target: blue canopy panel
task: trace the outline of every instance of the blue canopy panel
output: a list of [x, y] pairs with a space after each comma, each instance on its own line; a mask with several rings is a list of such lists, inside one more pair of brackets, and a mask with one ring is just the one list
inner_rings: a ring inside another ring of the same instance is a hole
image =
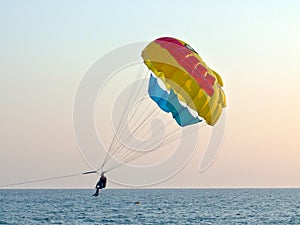
[[187, 107], [183, 106], [179, 101], [177, 96], [171, 88], [171, 90], [169, 96], [169, 101], [167, 102], [167, 106], [169, 109], [173, 116], [173, 117], [179, 125], [184, 127], [185, 126], [197, 123], [203, 121], [198, 118], [199, 117], [194, 117], [190, 112]]
[[169, 108], [167, 107], [168, 97], [169, 93], [165, 90], [162, 89], [159, 85], [156, 78], [151, 74], [148, 88], [148, 93], [151, 99], [155, 102], [156, 102], [159, 107], [164, 111], [168, 113], [169, 112], [170, 112]]
[[150, 78], [148, 90], [149, 95], [152, 100], [157, 103], [157, 104], [163, 111], [167, 112], [171, 112], [173, 117], [179, 125], [183, 127], [189, 125], [197, 123], [203, 121], [198, 118], [199, 117], [194, 117], [190, 112], [187, 107], [183, 106], [179, 101], [177, 96], [171, 88], [170, 93], [167, 91], [161, 88], [158, 83], [157, 78], [152, 75], [151, 74]]

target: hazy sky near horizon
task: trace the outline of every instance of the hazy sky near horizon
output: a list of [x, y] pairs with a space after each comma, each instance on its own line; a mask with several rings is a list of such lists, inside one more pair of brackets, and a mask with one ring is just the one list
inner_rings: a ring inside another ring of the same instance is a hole
[[[75, 94], [82, 78], [88, 69], [103, 55], [123, 45], [143, 41], [150, 41], [162, 36], [171, 36], [184, 40], [197, 50], [207, 64], [221, 75], [224, 80], [224, 88], [228, 101], [226, 112], [226, 131], [220, 154], [211, 167], [204, 174], [198, 171], [199, 161], [203, 152], [196, 151], [191, 161], [175, 176], [157, 187], [300, 187], [300, 141], [299, 137], [300, 123], [299, 89], [300, 81], [300, 2], [296, 0], [278, 1], [193, 1], [108, 1], [0, 1], [0, 93], [0, 185], [17, 182], [71, 174], [88, 170], [77, 149], [72, 123], [72, 111]], [[24, 185], [19, 187], [68, 187], [77, 188], [93, 186], [97, 177], [92, 175]]]

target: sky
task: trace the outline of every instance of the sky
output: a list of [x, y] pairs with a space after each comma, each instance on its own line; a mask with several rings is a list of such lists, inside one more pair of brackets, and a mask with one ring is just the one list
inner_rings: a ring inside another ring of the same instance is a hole
[[[101, 57], [115, 49], [128, 44], [139, 42], [149, 42], [159, 37], [166, 36], [176, 37], [189, 43], [200, 55], [207, 64], [221, 75], [224, 81], [224, 88], [227, 98], [225, 134], [218, 157], [205, 172], [199, 172], [199, 163], [206, 145], [200, 142], [190, 161], [175, 175], [152, 187], [300, 187], [300, 140], [298, 136], [300, 127], [300, 109], [299, 105], [300, 65], [300, 4], [298, 0], [276, 1], [184, 1], [76, 1], [0, 1], [0, 108], [0, 187], [7, 184], [67, 175], [89, 170], [80, 153], [73, 129], [73, 104], [80, 83], [87, 72]], [[96, 175], [89, 175], [15, 186], [23, 188], [88, 188], [93, 187], [97, 179]], [[109, 187], [120, 187], [116, 182], [111, 182]], [[153, 175], [159, 175], [159, 171], [155, 171]]]

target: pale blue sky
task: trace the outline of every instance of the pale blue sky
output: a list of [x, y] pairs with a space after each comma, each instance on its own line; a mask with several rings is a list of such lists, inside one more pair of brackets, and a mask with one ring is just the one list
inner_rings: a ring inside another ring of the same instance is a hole
[[[72, 127], [72, 107], [75, 94], [81, 79], [90, 66], [104, 54], [122, 45], [142, 41], [150, 41], [162, 36], [171, 36], [184, 40], [197, 50], [204, 60], [223, 77], [225, 85], [224, 90], [228, 97], [226, 136], [219, 157], [210, 169], [204, 174], [198, 173], [198, 162], [202, 152], [197, 152], [190, 164], [180, 173], [161, 186], [175, 186], [179, 180], [185, 179], [187, 186], [199, 187], [222, 186], [300, 186], [300, 144], [298, 136], [300, 125], [298, 118], [300, 111], [299, 103], [300, 65], [300, 2], [296, 0], [278, 1], [147, 1], [78, 1], [0, 1], [0, 103], [1, 107], [0, 120], [0, 154], [0, 185], [15, 182], [79, 172], [86, 169], [76, 148]], [[38, 184], [33, 187], [87, 187], [94, 184], [95, 177], [86, 177]]]

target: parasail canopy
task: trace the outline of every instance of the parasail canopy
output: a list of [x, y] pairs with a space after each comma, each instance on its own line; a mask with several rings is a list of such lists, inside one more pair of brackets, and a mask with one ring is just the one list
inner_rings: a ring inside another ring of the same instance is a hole
[[[143, 50], [142, 55], [145, 64], [152, 72], [154, 76], [150, 77], [148, 92], [151, 97], [163, 111], [172, 113], [173, 117], [180, 126], [185, 126], [200, 122], [204, 120], [208, 124], [213, 126], [218, 120], [224, 107], [226, 107], [226, 98], [222, 88], [223, 84], [222, 78], [214, 71], [208, 67], [196, 51], [186, 43], [175, 38], [169, 37], [164, 37], [156, 39], [152, 42]], [[161, 87], [158, 83], [157, 78], [164, 83], [165, 87]], [[193, 111], [196, 111], [198, 115], [194, 115]]]

